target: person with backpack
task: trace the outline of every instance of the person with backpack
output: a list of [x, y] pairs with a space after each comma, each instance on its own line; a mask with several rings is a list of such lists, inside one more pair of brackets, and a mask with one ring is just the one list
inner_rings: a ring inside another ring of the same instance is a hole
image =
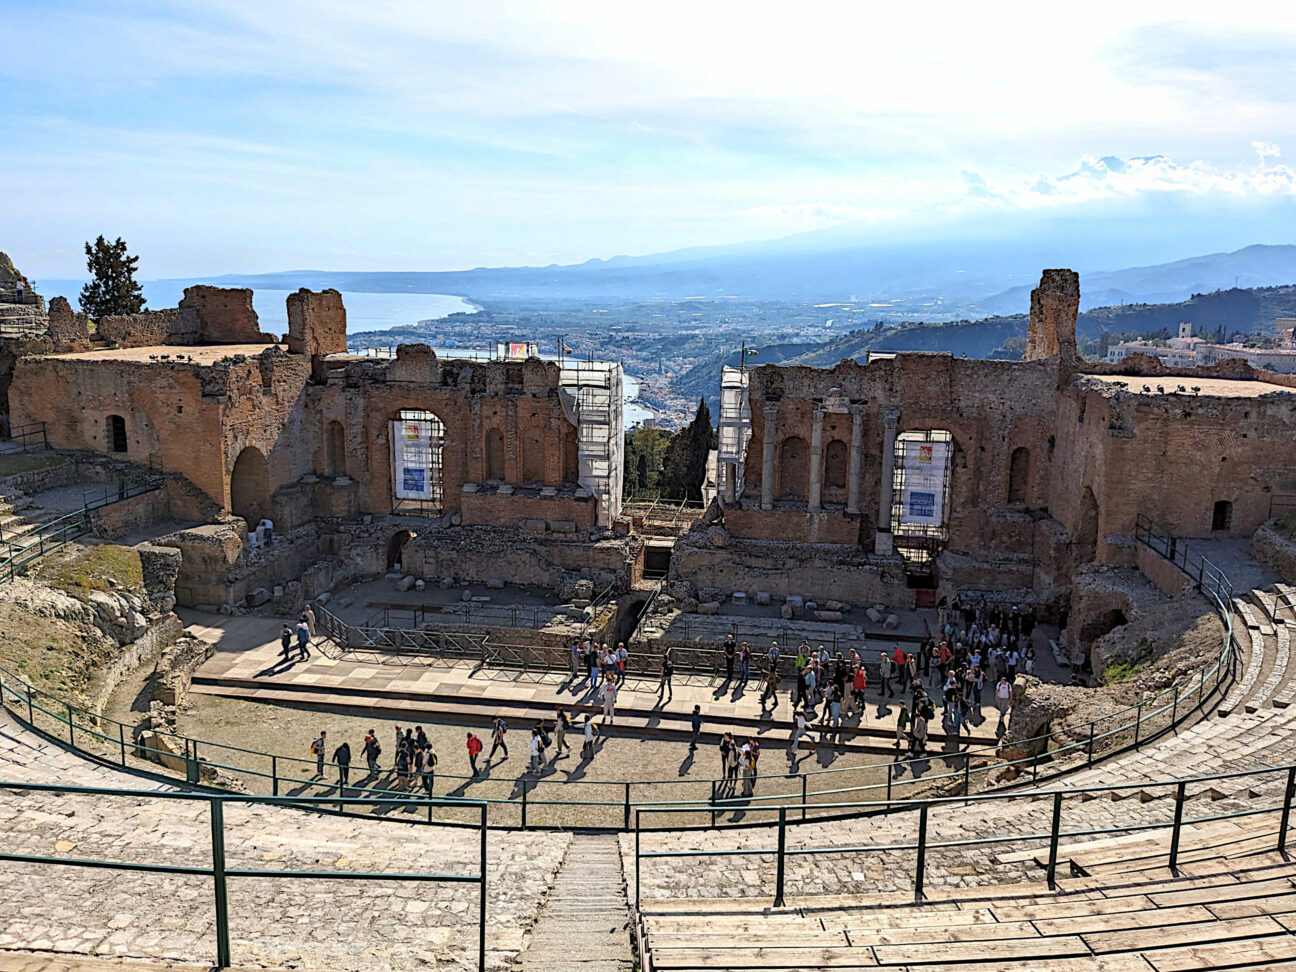
[[690, 721], [692, 733], [689, 748], [690, 752], [696, 751], [702, 725], [702, 718], [700, 712], [700, 705], [694, 705]]
[[466, 746], [471, 769], [471, 775], [475, 778], [478, 774], [478, 769], [476, 761], [478, 756], [483, 751], [483, 743], [475, 733], [468, 731], [467, 733]]
[[494, 721], [492, 733], [493, 745], [487, 757], [488, 767], [492, 763], [495, 752], [499, 749], [503, 749], [504, 755], [503, 759], [508, 760], [508, 748], [506, 742], [507, 722], [501, 717], [497, 717]]
[[899, 709], [897, 714], [894, 747], [898, 751], [905, 742], [905, 736], [910, 720], [910, 715], [908, 707], [904, 700], [900, 700]]
[[765, 705], [766, 698], [772, 699], [771, 707], [777, 709], [778, 702], [777, 693], [780, 679], [776, 660], [770, 664], [765, 681], [765, 687], [760, 698], [760, 704], [763, 712]]
[[410, 753], [403, 744], [398, 749], [396, 760], [396, 779], [392, 788], [403, 792], [408, 791], [410, 782]]
[[299, 622], [296, 630], [298, 645], [298, 656], [299, 660], [307, 660], [312, 656], [309, 650], [310, 636], [309, 629], [304, 619]]
[[594, 752], [594, 743], [595, 737], [599, 730], [596, 724], [593, 722], [591, 714], [587, 713], [585, 716], [584, 727], [584, 739], [582, 749], [582, 758], [588, 759], [592, 759]]
[[292, 631], [288, 624], [283, 623], [280, 637], [281, 645], [281, 653], [284, 660], [286, 661], [290, 660], [292, 640]]
[[380, 774], [380, 765], [378, 761], [381, 754], [381, 748], [378, 744], [374, 730], [370, 729], [365, 737], [362, 752], [366, 760], [368, 771], [368, 778], [377, 778]]
[[395, 737], [393, 757], [393, 771], [396, 767], [396, 759], [403, 745], [403, 733], [401, 725], [395, 725]]
[[344, 741], [334, 752], [333, 759], [337, 767], [339, 778], [338, 787], [342, 788], [348, 785], [349, 779], [349, 771], [351, 759], [351, 751], [348, 743]]
[[749, 737], [748, 741], [743, 747], [745, 776], [744, 783], [744, 796], [753, 796], [758, 774], [758, 762], [760, 750], [758, 741], [753, 737]]
[[794, 728], [789, 742], [788, 757], [789, 761], [794, 760], [800, 739], [808, 732], [808, 723], [804, 711], [798, 709], [794, 714]]
[[725, 678], [726, 683], [731, 682], [734, 676], [734, 665], [738, 653], [738, 649], [732, 634], [727, 636], [722, 649], [726, 671]]
[[421, 772], [423, 786], [428, 796], [433, 794], [435, 768], [438, 761], [437, 753], [429, 741], [424, 750], [424, 760]]
[[327, 731], [321, 730], [316, 740], [312, 742], [310, 749], [310, 753], [316, 757], [316, 773], [314, 778], [321, 779], [324, 777], [324, 767]]

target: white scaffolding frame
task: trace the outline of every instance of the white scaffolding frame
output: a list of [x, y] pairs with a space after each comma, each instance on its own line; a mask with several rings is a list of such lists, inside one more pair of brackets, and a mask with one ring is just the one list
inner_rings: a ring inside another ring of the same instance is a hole
[[569, 359], [561, 363], [560, 386], [568, 416], [576, 425], [578, 436], [579, 483], [596, 497], [599, 505], [598, 524], [608, 528], [621, 511], [624, 455], [624, 389], [622, 365], [610, 362], [576, 361]]
[[742, 494], [746, 450], [751, 436], [751, 413], [748, 388], [749, 374], [745, 369], [726, 366], [722, 369], [718, 431], [716, 483], [721, 496], [729, 503]]

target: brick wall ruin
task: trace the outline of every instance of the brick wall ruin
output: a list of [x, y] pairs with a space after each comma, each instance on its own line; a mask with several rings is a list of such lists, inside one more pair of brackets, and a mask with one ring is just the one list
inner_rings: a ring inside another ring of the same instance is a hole
[[291, 352], [312, 355], [323, 355], [347, 352], [346, 315], [340, 292], [331, 289], [315, 293], [303, 288], [287, 297], [288, 326], [287, 345]]

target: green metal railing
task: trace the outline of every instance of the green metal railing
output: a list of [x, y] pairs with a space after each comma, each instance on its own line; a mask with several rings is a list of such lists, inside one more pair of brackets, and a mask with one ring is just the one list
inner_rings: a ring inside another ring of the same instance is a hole
[[[1016, 775], [1018, 783], [1037, 783], [1143, 745], [1168, 732], [1229, 686], [1238, 649], [1232, 635], [1228, 579], [1211, 567], [1199, 572], [1222, 615], [1227, 630], [1222, 651], [1212, 666], [1158, 694], [1084, 725], [1013, 742], [1029, 755], [1010, 760], [1000, 759], [995, 746], [948, 751], [923, 758], [762, 775], [763, 785], [780, 784], [771, 792], [742, 796], [732, 795], [733, 780], [718, 778], [612, 781], [550, 779], [524, 774], [516, 780], [499, 779], [507, 795], [479, 798], [498, 809], [492, 812], [491, 826], [537, 829], [588, 827], [607, 829], [617, 822], [628, 831], [635, 807], [668, 803], [663, 797], [676, 796], [677, 815], [670, 829], [767, 826], [777, 819], [779, 806], [796, 805], [801, 819], [827, 819], [850, 814], [839, 801], [854, 799], [884, 806], [929, 795], [968, 794], [994, 786], [992, 774]], [[0, 670], [0, 705], [47, 736], [134, 771], [160, 773], [183, 752], [185, 779], [197, 784], [205, 768], [230, 773], [252, 788], [275, 796], [288, 787], [319, 794], [334, 787], [312, 776], [316, 761], [243, 748], [159, 731], [168, 748], [141, 746], [136, 740], [136, 727], [107, 718], [38, 689], [13, 674]], [[499, 646], [512, 649], [515, 664], [536, 664], [533, 654], [565, 650]], [[437, 779], [483, 788], [482, 778], [437, 772]], [[321, 609], [316, 617], [322, 631], [345, 623]], [[362, 792], [399, 798], [404, 791], [374, 785]], [[354, 802], [343, 793], [330, 799], [342, 813]], [[610, 799], [570, 799], [571, 793], [583, 791]], [[542, 795], [567, 793], [567, 799]]]
[[94, 511], [143, 494], [161, 489], [165, 483], [160, 476], [151, 475], [144, 479], [133, 482], [122, 481], [88, 487], [82, 490], [82, 508], [66, 514], [23, 533], [6, 537], [0, 531], [0, 581], [13, 579], [22, 568], [59, 549], [68, 543], [92, 531], [93, 525], [90, 514]]
[[49, 448], [47, 432], [45, 423], [40, 422], [11, 427], [7, 438], [0, 439], [0, 454], [19, 452], [25, 453]]
[[[0, 779], [0, 792], [73, 794], [107, 798], [153, 799], [206, 802], [210, 812], [210, 866], [158, 864], [0, 852], [0, 861], [126, 871], [207, 877], [213, 880], [216, 939], [216, 967], [227, 968], [232, 964], [227, 886], [228, 879], [248, 878], [409, 881], [428, 883], [476, 884], [479, 889], [478, 926], [478, 970], [485, 971], [486, 911], [487, 886], [486, 805], [475, 800], [431, 801], [443, 805], [451, 802], [456, 808], [475, 807], [479, 814], [479, 856], [477, 873], [366, 872], [230, 868], [226, 864], [224, 806], [229, 803], [272, 805], [312, 810], [329, 801], [319, 798], [203, 794], [188, 792], [99, 788], [58, 784], [7, 782]], [[403, 801], [422, 805], [430, 801], [406, 796]], [[383, 803], [392, 803], [391, 798], [382, 798]]]
[[[933, 850], [1013, 844], [1019, 848], [1029, 841], [1049, 841], [1045, 870], [1048, 887], [1055, 890], [1060, 857], [1059, 844], [1063, 838], [1091, 838], [1169, 829], [1170, 840], [1166, 856], [1168, 869], [1177, 874], [1183, 827], [1268, 814], [1277, 814], [1274, 851], [1285, 855], [1293, 798], [1296, 793], [1296, 764], [1154, 782], [1138, 782], [1058, 790], [999, 792], [956, 797], [880, 802], [849, 802], [835, 805], [848, 817], [886, 811], [890, 817], [903, 812], [917, 812], [914, 841], [897, 843], [787, 848], [787, 829], [801, 825], [789, 815], [803, 808], [798, 804], [775, 807], [778, 815], [775, 846], [724, 849], [644, 851], [641, 846], [642, 832], [660, 832], [663, 828], [642, 828], [641, 817], [657, 814], [677, 814], [680, 808], [672, 805], [642, 806], [635, 808], [635, 910], [641, 908], [641, 861], [670, 858], [773, 856], [776, 865], [773, 907], [785, 906], [786, 860], [791, 857], [914, 851], [915, 857], [912, 886], [915, 902], [924, 899], [927, 852]], [[933, 841], [927, 837], [931, 810], [951, 804], [984, 805], [983, 819], [991, 819], [994, 808], [1007, 802], [1052, 800], [1049, 831]], [[1064, 801], [1084, 804], [1101, 794], [1173, 790], [1174, 805], [1171, 820], [1062, 830]], [[1281, 799], [1277, 803], [1184, 819], [1184, 810], [1189, 786], [1253, 778], [1278, 776], [1283, 779]]]

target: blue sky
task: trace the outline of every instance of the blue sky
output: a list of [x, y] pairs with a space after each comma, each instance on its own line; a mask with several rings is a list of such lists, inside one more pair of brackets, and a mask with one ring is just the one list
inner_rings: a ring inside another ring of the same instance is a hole
[[767, 238], [843, 223], [895, 225], [920, 215], [938, 231], [941, 217], [975, 205], [1012, 211], [1165, 195], [1288, 207], [1296, 190], [1283, 150], [1296, 151], [1296, 11], [1276, 4], [1248, 23], [1242, 9], [1180, 3], [936, 5], [809, 3], [366, 2], [76, 2], [9, 0], [5, 4], [0, 155], [5, 187], [0, 244], [33, 277], [73, 277], [83, 272], [82, 242], [100, 233], [127, 238], [146, 278], [292, 269], [439, 269], [560, 262]]

